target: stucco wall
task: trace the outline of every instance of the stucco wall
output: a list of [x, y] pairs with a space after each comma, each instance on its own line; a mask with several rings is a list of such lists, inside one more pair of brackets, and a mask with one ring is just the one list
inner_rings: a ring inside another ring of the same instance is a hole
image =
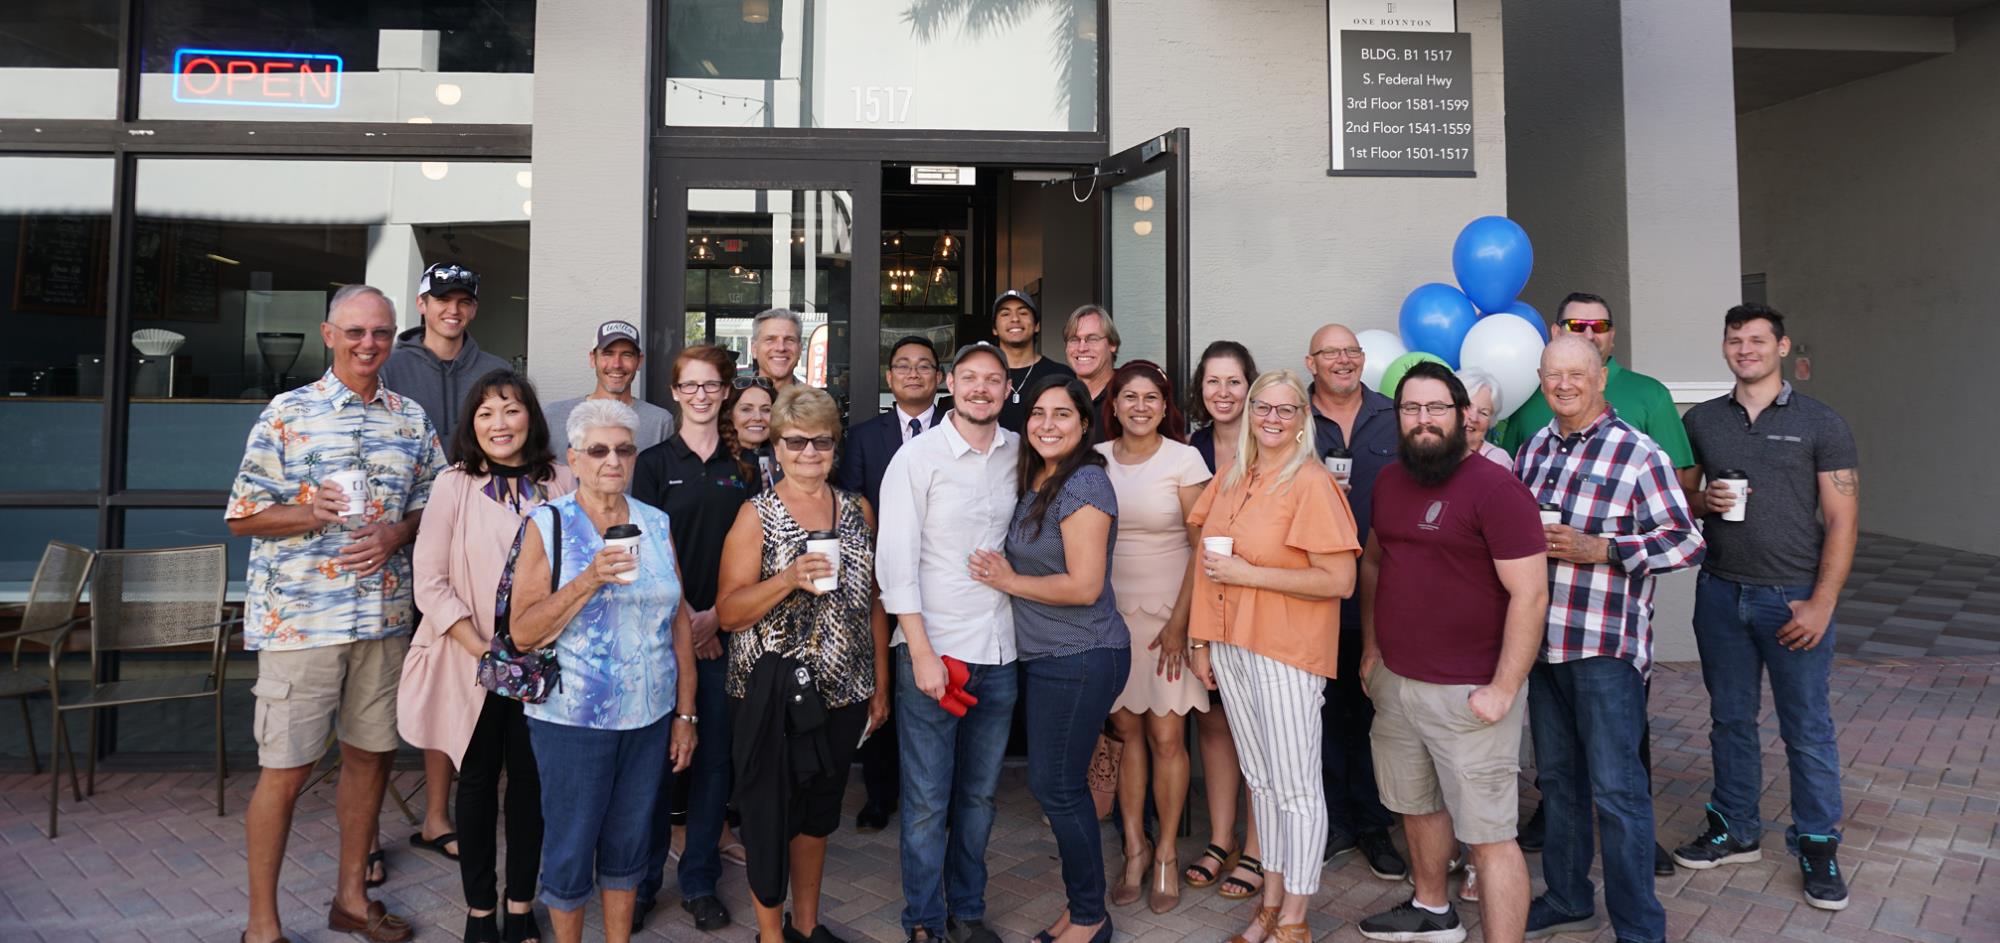
[[2000, 236], [2000, 180], [1991, 169], [2000, 131], [2000, 10], [1959, 17], [1957, 52], [1746, 115], [1739, 120], [1744, 272], [1767, 272], [1770, 304], [1787, 314], [1791, 334], [1811, 355], [1814, 379], [1795, 384], [1837, 408], [1853, 426], [1862, 453], [1864, 530], [2000, 555], [2000, 517], [1991, 500], [2000, 489], [2000, 444], [1988, 404], [2000, 329], [1991, 283]]
[[1325, 0], [1241, 0], [1167, 3], [1111, 0], [1111, 135], [1114, 152], [1181, 125], [1190, 128], [1190, 237], [1191, 355], [1216, 338], [1234, 338], [1249, 346], [1265, 369], [1280, 366], [1300, 370], [1311, 331], [1327, 320], [1392, 330], [1403, 297], [1423, 281], [1451, 281], [1450, 245], [1458, 230], [1473, 217], [1507, 211], [1499, 1], [1460, 0], [1458, 29], [1473, 34], [1476, 179], [1329, 177], [1327, 12]]

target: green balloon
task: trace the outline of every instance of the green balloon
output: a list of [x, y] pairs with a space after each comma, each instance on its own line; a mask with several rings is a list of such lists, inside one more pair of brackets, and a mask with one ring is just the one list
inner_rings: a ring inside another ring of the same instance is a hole
[[1419, 351], [1412, 351], [1393, 360], [1386, 369], [1381, 379], [1379, 392], [1394, 398], [1397, 386], [1412, 366], [1420, 362], [1430, 362], [1450, 366], [1443, 358], [1430, 353]]

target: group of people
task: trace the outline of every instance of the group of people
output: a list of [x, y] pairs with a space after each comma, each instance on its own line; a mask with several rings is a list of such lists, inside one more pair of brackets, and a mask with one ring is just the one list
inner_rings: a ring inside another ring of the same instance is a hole
[[[471, 342], [479, 276], [442, 262], [417, 287], [421, 324], [398, 336], [393, 301], [367, 285], [337, 291], [322, 331], [333, 365], [318, 381], [275, 398], [254, 427], [226, 516], [252, 542], [245, 647], [258, 651], [256, 737], [263, 771], [246, 817], [251, 912], [243, 943], [283, 939], [276, 889], [295, 799], [332, 738], [340, 740], [340, 870], [327, 925], [390, 943], [415, 933], [367, 892], [388, 878], [375, 823], [398, 740], [426, 750], [427, 813], [411, 844], [458, 859], [470, 941], [539, 941], [538, 896], [561, 943], [582, 939], [585, 904], [600, 897], [606, 939], [627, 940], [657, 907], [671, 858], [687, 917], [706, 932], [735, 919], [716, 892], [725, 860], [744, 865], [760, 940], [840, 940], [820, 919], [820, 884], [853, 764], [862, 763], [861, 831], [897, 825], [907, 938], [988, 943], [986, 849], [1009, 735], [1022, 722], [1028, 785], [1056, 841], [1066, 903], [1037, 941], [1109, 941], [1114, 905], [1172, 911], [1186, 887], [1257, 902], [1234, 943], [1308, 941], [1307, 911], [1328, 860], [1358, 851], [1379, 878], [1414, 882], [1408, 901], [1359, 925], [1371, 940], [1463, 940], [1446, 880], [1462, 864], [1459, 899], [1480, 902], [1489, 941], [1595, 928], [1592, 827], [1602, 828], [1606, 909], [1620, 941], [1664, 939], [1655, 871], [1735, 864], [1759, 857], [1757, 704], [1763, 671], [1773, 678], [1793, 780], [1794, 824], [1786, 834], [1813, 906], [1841, 908], [1838, 765], [1826, 695], [1833, 604], [1852, 558], [1858, 497], [1856, 450], [1838, 415], [1783, 382], [1784, 317], [1761, 305], [1729, 310], [1722, 334], [1735, 389], [1679, 417], [1661, 384], [1617, 365], [1609, 305], [1584, 293], [1565, 300], [1540, 364], [1541, 399], [1501, 421], [1494, 378], [1422, 363], [1386, 392], [1362, 383], [1366, 352], [1342, 324], [1315, 331], [1298, 373], [1259, 370], [1241, 343], [1209, 344], [1186, 392], [1151, 361], [1118, 362], [1119, 333], [1108, 309], [1083, 306], [1063, 326], [1067, 365], [1040, 354], [1041, 311], [1029, 294], [1005, 291], [992, 306], [994, 338], [942, 356], [924, 336], [896, 341], [884, 372], [893, 407], [847, 430], [835, 399], [796, 380], [801, 323], [784, 309], [754, 319], [747, 372], [727, 348], [693, 345], [674, 355], [670, 413], [632, 395], [646, 350], [631, 322], [606, 321], [588, 354], [597, 387], [583, 397], [542, 405], [533, 383]], [[1645, 722], [1655, 576], [1701, 564], [1695, 631], [1713, 706], [1716, 783], [1705, 832], [1667, 856], [1655, 843]], [[1115, 803], [1124, 860], [1107, 876], [1090, 770], [1103, 740], [1121, 743]], [[1189, 796], [1188, 715], [1195, 716], [1209, 829], [1201, 856], [1181, 862], [1175, 835]], [[1522, 727], [1531, 728], [1542, 807], [1518, 823]], [[1547, 892], [1531, 899], [1525, 850], [1539, 850]]]

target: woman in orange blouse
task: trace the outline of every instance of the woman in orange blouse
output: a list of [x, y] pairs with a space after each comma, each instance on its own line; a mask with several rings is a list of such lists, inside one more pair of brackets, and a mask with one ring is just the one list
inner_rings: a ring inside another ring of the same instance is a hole
[[[1195, 581], [1190, 622], [1195, 672], [1219, 686], [1239, 753], [1270, 878], [1254, 920], [1231, 943], [1306, 943], [1310, 938], [1305, 913], [1319, 882], [1327, 825], [1320, 765], [1322, 732], [1321, 709], [1325, 680], [1335, 675], [1338, 649], [1338, 601], [1353, 592], [1359, 549], [1354, 521], [1342, 490], [1312, 455], [1313, 419], [1304, 385], [1292, 371], [1261, 374], [1249, 390], [1250, 411], [1240, 434], [1236, 462], [1211, 482], [1189, 514], [1189, 524], [1200, 526], [1205, 550], [1192, 562], [1188, 578]], [[1215, 538], [1227, 538], [1233, 546], [1216, 546]]]

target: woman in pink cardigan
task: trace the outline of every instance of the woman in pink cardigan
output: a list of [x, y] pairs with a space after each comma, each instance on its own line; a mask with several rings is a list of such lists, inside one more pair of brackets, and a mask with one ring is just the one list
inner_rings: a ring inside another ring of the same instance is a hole
[[[556, 465], [543, 412], [530, 381], [510, 370], [488, 373], [469, 394], [447, 448], [455, 464], [437, 476], [415, 546], [415, 592], [418, 609], [426, 615], [409, 647], [399, 691], [399, 732], [413, 746], [445, 752], [459, 768], [457, 800], [461, 878], [468, 911], [464, 943], [521, 943], [541, 937], [533, 910], [543, 832], [538, 775], [520, 702], [488, 693], [476, 679], [476, 666], [491, 640], [497, 585], [524, 517], [545, 502], [575, 490], [575, 480], [567, 468]], [[509, 783], [506, 796], [507, 894], [504, 933], [496, 915], [496, 833], [500, 774], [504, 767]]]

